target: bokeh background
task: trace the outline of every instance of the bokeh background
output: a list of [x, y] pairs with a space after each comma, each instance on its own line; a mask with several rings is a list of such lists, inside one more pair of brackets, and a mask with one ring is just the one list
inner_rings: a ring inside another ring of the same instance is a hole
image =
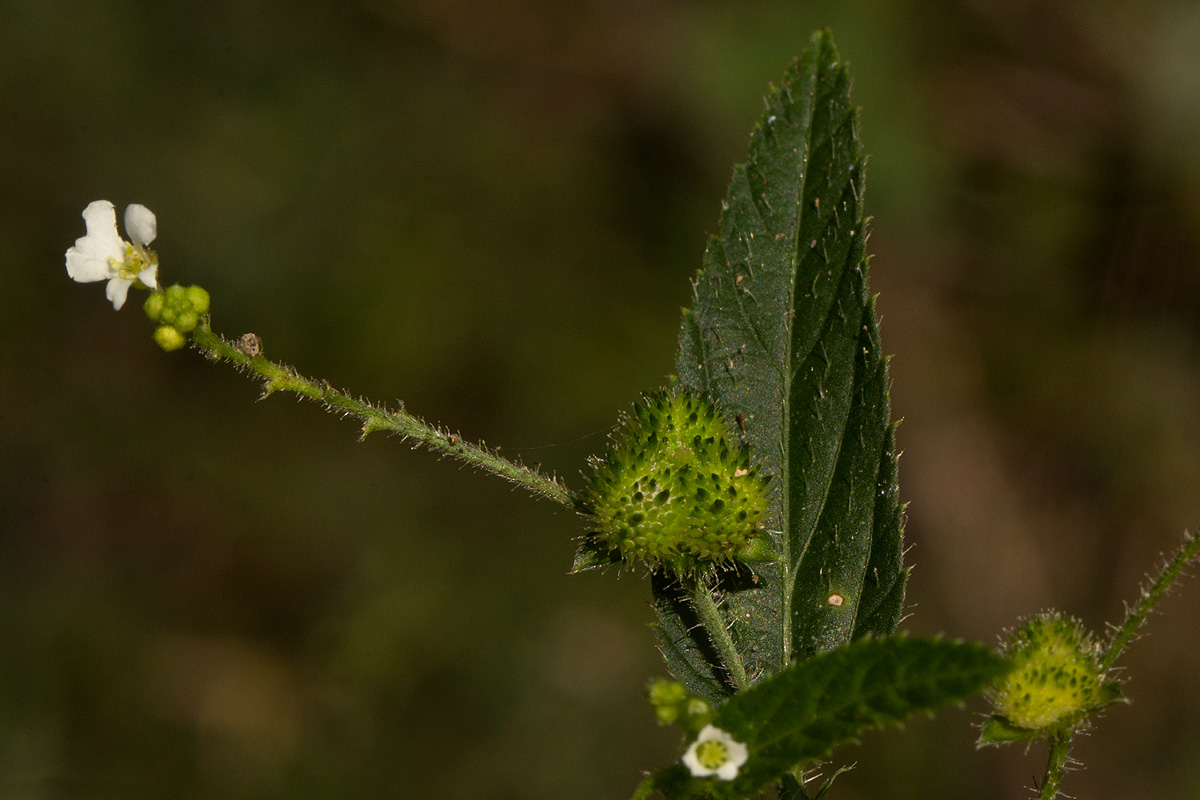
[[[0, 17], [0, 799], [59, 798], [624, 798], [646, 770], [677, 758], [677, 733], [654, 726], [641, 687], [663, 669], [651, 640], [648, 584], [633, 573], [568, 576], [577, 520], [498, 482], [379, 435], [359, 444], [353, 425], [284, 396], [257, 402], [257, 385], [190, 352], [160, 353], [136, 300], [115, 315], [98, 286], [67, 281], [62, 252], [84, 231], [79, 213], [91, 199], [144, 203], [158, 214], [163, 278], [209, 288], [216, 330], [261, 335], [267, 354], [374, 399], [394, 401], [579, 483], [579, 470], [623, 408], [670, 373], [680, 310], [764, 93], [816, 27], [829, 25], [852, 68], [869, 160], [872, 272], [893, 379], [912, 574], [907, 631], [994, 640], [1023, 614], [1056, 606], [1102, 631], [1159, 557], [1200, 514], [1200, 6], [1191, 0], [907, 0], [771, 1], [207, 0], [2, 0]], [[1200, 586], [1186, 581], [1125, 659], [1132, 705], [1116, 707], [1074, 751], [1087, 768], [1067, 778], [1077, 798], [1200, 798]], [[979, 702], [842, 749], [835, 798], [1024, 798], [1044, 766], [1043, 748], [973, 751]]]

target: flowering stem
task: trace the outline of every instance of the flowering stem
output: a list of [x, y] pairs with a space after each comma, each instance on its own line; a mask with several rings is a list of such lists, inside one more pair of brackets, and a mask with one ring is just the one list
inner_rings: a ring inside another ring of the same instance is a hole
[[1071, 733], [1061, 732], [1052, 736], [1046, 771], [1038, 796], [1039, 800], [1053, 800], [1059, 795], [1059, 786], [1066, 768], [1066, 764], [1073, 737]]
[[702, 579], [688, 582], [688, 588], [693, 605], [701, 622], [705, 627], [734, 683], [735, 687], [740, 691], [749, 688], [750, 684], [744, 664], [733, 642], [728, 626], [715, 601], [709, 588]]
[[555, 478], [544, 475], [537, 470], [503, 458], [483, 446], [471, 443], [441, 427], [433, 426], [403, 410], [378, 407], [334, 389], [328, 382], [318, 382], [301, 375], [289, 366], [275, 363], [258, 354], [251, 355], [240, 347], [202, 325], [190, 333], [192, 343], [212, 359], [232, 362], [241, 370], [254, 372], [265, 381], [264, 396], [280, 390], [289, 391], [322, 403], [327, 409], [356, 417], [362, 422], [362, 438], [375, 431], [390, 431], [419, 442], [432, 450], [456, 457], [478, 468], [495, 474], [523, 487], [533, 493], [568, 507], [575, 507], [578, 498]]
[[[1099, 665], [1102, 675], [1108, 671], [1125, 648], [1133, 639], [1141, 626], [1157, 604], [1178, 578], [1187, 564], [1200, 554], [1200, 533], [1185, 533], [1184, 542], [1164, 564], [1159, 573], [1148, 587], [1143, 587], [1140, 600], [1135, 606], [1128, 608], [1126, 618], [1122, 625], [1114, 631], [1112, 638], [1100, 658]], [[1052, 800], [1058, 796], [1058, 788], [1065, 770], [1074, 732], [1063, 731], [1052, 735], [1045, 776], [1039, 793], [1039, 800]]]
[[1185, 533], [1184, 542], [1163, 566], [1159, 574], [1148, 587], [1143, 587], [1140, 600], [1134, 607], [1128, 608], [1125, 621], [1114, 633], [1100, 660], [1101, 671], [1107, 671], [1130, 642], [1160, 599], [1173, 584], [1189, 561], [1194, 560], [1200, 552], [1200, 533]]

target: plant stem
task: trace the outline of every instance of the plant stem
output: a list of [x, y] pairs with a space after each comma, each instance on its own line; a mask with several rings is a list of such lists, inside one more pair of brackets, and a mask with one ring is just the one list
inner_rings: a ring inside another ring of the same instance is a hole
[[704, 580], [688, 581], [688, 588], [694, 608], [718, 651], [736, 687], [740, 691], [749, 688], [750, 684], [744, 664], [734, 644], [726, 622]]
[[1050, 748], [1048, 756], [1048, 761], [1040, 791], [1038, 796], [1039, 800], [1053, 800], [1059, 795], [1059, 786], [1064, 773], [1069, 752], [1073, 737], [1071, 733], [1062, 732], [1054, 735], [1050, 740]]
[[318, 382], [301, 375], [289, 366], [273, 362], [258, 354], [252, 356], [232, 342], [203, 326], [191, 332], [191, 343], [214, 361], [230, 361], [243, 371], [251, 371], [264, 379], [264, 397], [276, 391], [288, 391], [321, 402], [327, 409], [358, 418], [362, 424], [362, 438], [377, 430], [390, 431], [415, 440], [431, 449], [460, 459], [473, 466], [500, 476], [538, 495], [568, 507], [575, 507], [577, 497], [553, 477], [549, 477], [532, 468], [505, 459], [483, 446], [468, 442], [443, 428], [431, 425], [399, 408], [393, 409], [378, 407], [334, 389], [327, 381]]
[[1127, 607], [1127, 613], [1125, 621], [1114, 633], [1100, 660], [1101, 671], [1107, 671], [1125, 648], [1133, 639], [1139, 629], [1158, 602], [1180, 575], [1186, 565], [1200, 554], [1200, 533], [1185, 533], [1184, 542], [1164, 565], [1158, 575], [1148, 587], [1143, 587], [1139, 602], [1131, 608]]
[[[1160, 571], [1148, 587], [1142, 587], [1140, 600], [1132, 607], [1127, 607], [1127, 615], [1122, 625], [1115, 630], [1099, 661], [1101, 674], [1105, 674], [1136, 635], [1138, 630], [1161, 599], [1179, 577], [1186, 565], [1200, 554], [1200, 534], [1186, 532], [1183, 543], [1163, 565]], [[1069, 751], [1073, 737], [1073, 732], [1058, 732], [1051, 737], [1047, 766], [1042, 786], [1039, 793], [1039, 800], [1051, 800], [1058, 796], [1058, 788], [1065, 770]]]

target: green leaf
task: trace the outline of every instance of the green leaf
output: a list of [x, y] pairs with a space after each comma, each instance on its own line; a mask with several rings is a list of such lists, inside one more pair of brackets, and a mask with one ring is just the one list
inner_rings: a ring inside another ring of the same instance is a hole
[[[723, 598], [735, 641], [751, 674], [777, 673], [792, 661], [834, 649], [859, 637], [892, 633], [899, 621], [907, 572], [902, 563], [903, 510], [898, 498], [895, 448], [889, 410], [887, 373], [873, 303], [867, 288], [866, 225], [863, 214], [864, 160], [859, 141], [857, 109], [850, 103], [850, 78], [827, 31], [820, 31], [767, 98], [764, 115], [752, 133], [746, 162], [736, 167], [716, 236], [710, 240], [703, 269], [696, 279], [694, 309], [684, 313], [677, 362], [679, 383], [714, 396], [730, 420], [737, 419], [751, 448], [752, 460], [773, 477], [774, 501], [766, 523], [778, 560], [755, 567], [757, 583]], [[686, 666], [669, 660], [672, 671]]]
[[746, 691], [737, 694], [718, 709], [713, 724], [747, 746], [750, 756], [733, 781], [694, 778], [681, 785], [678, 764], [659, 773], [653, 786], [672, 798], [706, 794], [718, 798], [742, 798], [759, 791], [794, 769], [826, 756], [837, 744], [853, 741], [866, 730], [897, 724], [910, 715], [957, 702], [989, 685], [1008, 669], [1008, 661], [979, 644], [927, 639], [868, 638], [795, 664]]

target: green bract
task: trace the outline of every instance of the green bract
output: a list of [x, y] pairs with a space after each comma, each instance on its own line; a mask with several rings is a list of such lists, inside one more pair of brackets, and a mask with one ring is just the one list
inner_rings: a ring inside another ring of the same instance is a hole
[[[666, 565], [682, 573], [702, 562], [722, 562], [744, 554], [758, 532], [768, 507], [767, 479], [750, 463], [748, 449], [736, 439], [712, 402], [698, 394], [684, 391], [660, 391], [645, 396], [624, 421], [606, 458], [592, 460], [593, 475], [582, 507], [594, 529], [584, 550], [605, 551], [612, 560], [640, 559], [653, 566]], [[603, 559], [585, 562], [581, 555], [576, 567], [595, 565]]]

